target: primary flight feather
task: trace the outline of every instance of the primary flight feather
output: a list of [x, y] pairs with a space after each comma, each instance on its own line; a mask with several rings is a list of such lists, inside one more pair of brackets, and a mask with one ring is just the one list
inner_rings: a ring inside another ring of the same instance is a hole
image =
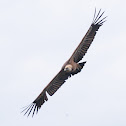
[[63, 84], [68, 78], [75, 74], [76, 74], [81, 71], [81, 70], [86, 62], [77, 63], [83, 58], [83, 57], [86, 53], [92, 42], [100, 26], [102, 26], [105, 21], [105, 17], [101, 19], [101, 18], [104, 13], [103, 11], [101, 14], [101, 8], [99, 11], [97, 15], [96, 14], [96, 8], [95, 11], [93, 21], [91, 25], [86, 34], [78, 46], [75, 50], [72, 55], [65, 63], [61, 69], [58, 73], [50, 82], [43, 90], [40, 94], [29, 106], [25, 108], [22, 112], [25, 111], [24, 115], [28, 113], [28, 117], [33, 109], [32, 117], [34, 115], [35, 111], [38, 112], [38, 111], [45, 102], [46, 101], [48, 100], [46, 93], [48, 93], [51, 97]]

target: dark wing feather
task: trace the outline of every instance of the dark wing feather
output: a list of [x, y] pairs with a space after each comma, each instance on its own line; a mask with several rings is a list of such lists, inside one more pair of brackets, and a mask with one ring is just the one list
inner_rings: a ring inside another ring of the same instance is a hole
[[47, 85], [46, 89], [49, 95], [52, 96], [62, 85], [68, 78], [69, 77], [71, 77], [71, 74], [66, 72], [63, 70], [61, 70], [56, 76], [49, 84], [50, 85]]
[[25, 108], [22, 112], [25, 111], [25, 114], [24, 115], [28, 113], [28, 117], [33, 109], [33, 112], [32, 117], [34, 114], [36, 110], [36, 114], [38, 111], [38, 109], [42, 108], [41, 107], [44, 103], [44, 102], [48, 100], [46, 93], [46, 92], [51, 96], [57, 91], [68, 78], [72, 76], [70, 75], [72, 74], [64, 72], [64, 70], [61, 70], [53, 79], [44, 89], [40, 94], [33, 102], [32, 104]]
[[89, 29], [84, 37], [74, 52], [71, 57], [72, 59], [73, 57], [74, 62], [78, 63], [83, 57], [86, 53], [92, 42], [95, 36], [97, 31], [98, 31], [99, 27], [103, 25], [102, 24], [106, 21], [103, 19], [107, 18], [105, 16], [104, 18], [100, 20], [100, 19], [104, 13], [104, 12], [101, 14], [100, 15], [101, 9], [100, 10], [97, 15], [96, 17], [96, 10], [95, 8], [94, 18], [92, 23]]

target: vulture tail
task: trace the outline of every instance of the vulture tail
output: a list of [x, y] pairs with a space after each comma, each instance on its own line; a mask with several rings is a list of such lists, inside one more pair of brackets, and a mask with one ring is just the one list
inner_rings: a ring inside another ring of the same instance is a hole
[[78, 64], [81, 66], [81, 70], [82, 69], [86, 62], [86, 61]]
[[78, 64], [78, 69], [75, 69], [77, 70], [73, 72], [72, 75], [76, 74], [81, 71], [81, 70], [85, 64], [87, 62], [83, 62]]

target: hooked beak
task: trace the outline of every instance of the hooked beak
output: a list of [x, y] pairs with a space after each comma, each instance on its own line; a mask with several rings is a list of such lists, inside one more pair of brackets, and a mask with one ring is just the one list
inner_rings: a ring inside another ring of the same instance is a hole
[[64, 68], [64, 71], [69, 71], [69, 68]]

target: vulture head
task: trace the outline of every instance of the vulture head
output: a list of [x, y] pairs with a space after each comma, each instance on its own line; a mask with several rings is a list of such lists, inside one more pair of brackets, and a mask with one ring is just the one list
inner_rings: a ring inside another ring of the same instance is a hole
[[72, 66], [73, 65], [69, 64], [65, 66], [64, 71], [69, 72], [73, 71], [72, 70]]

